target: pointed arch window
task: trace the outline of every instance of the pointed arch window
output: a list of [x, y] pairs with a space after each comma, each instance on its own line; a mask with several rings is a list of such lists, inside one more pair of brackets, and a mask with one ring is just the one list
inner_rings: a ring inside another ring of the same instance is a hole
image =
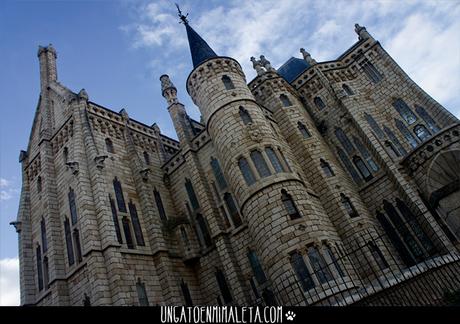
[[241, 119], [245, 125], [249, 125], [247, 124], [252, 123], [252, 119], [249, 113], [244, 107], [240, 106], [239, 109], [239, 114]]
[[307, 266], [303, 257], [300, 253], [296, 251], [296, 252], [292, 253], [290, 257], [291, 266], [292, 266], [297, 276], [298, 280], [299, 280], [304, 291], [307, 291], [311, 289], [315, 286], [314, 282], [311, 276]]
[[134, 244], [131, 232], [130, 224], [128, 219], [125, 215], [122, 219], [122, 221], [123, 229], [127, 246], [130, 249], [134, 249]]
[[150, 157], [147, 151], [144, 151], [143, 153], [144, 161], [146, 165], [150, 165]]
[[353, 218], [359, 216], [359, 215], [349, 197], [342, 193], [340, 195], [342, 204], [345, 209], [350, 217]]
[[353, 153], [354, 149], [353, 145], [346, 134], [345, 133], [341, 128], [337, 127], [336, 128], [334, 132], [337, 138], [347, 153], [349, 154]]
[[310, 246], [307, 251], [308, 257], [311, 265], [313, 269], [314, 273], [317, 277], [320, 283], [324, 283], [328, 281], [332, 280], [332, 276], [325, 262], [323, 257], [315, 246]]
[[255, 166], [258, 173], [261, 178], [266, 177], [271, 175], [271, 173], [261, 152], [256, 150], [252, 150], [254, 151], [251, 151], [250, 156]]
[[337, 153], [342, 163], [345, 167], [352, 178], [358, 185], [362, 182], [361, 178], [353, 165], [344, 151], [340, 147], [336, 147], [337, 151]]
[[363, 69], [364, 72], [370, 80], [374, 83], [378, 83], [383, 77], [382, 75], [368, 59], [364, 59], [360, 64]]
[[116, 201], [117, 199], [118, 210], [121, 212], [127, 212], [122, 188], [121, 183], [116, 176], [113, 181], [113, 185], [115, 193]]
[[260, 285], [264, 284], [267, 280], [267, 278], [260, 262], [257, 255], [254, 250], [249, 250], [247, 254], [252, 270], [257, 281]]
[[44, 283], [44, 288], [47, 289], [49, 288], [49, 265], [48, 258], [46, 255], [43, 259], [43, 265]]
[[244, 178], [247, 185], [249, 186], [255, 183], [255, 177], [249, 165], [248, 161], [244, 158], [243, 157], [239, 159], [238, 164], [241, 172]]
[[389, 266], [386, 260], [385, 259], [383, 254], [380, 249], [373, 241], [369, 241], [368, 244], [370, 251], [374, 259], [381, 270], [387, 269]]
[[281, 199], [289, 216], [292, 220], [296, 219], [301, 218], [301, 216], [293, 200], [291, 195], [287, 193], [287, 191], [283, 189], [282, 191], [281, 189]]
[[285, 171], [282, 164], [274, 150], [270, 147], [266, 147], [265, 149], [265, 153], [266, 153], [276, 173], [282, 172], [286, 172]]
[[217, 183], [220, 189], [223, 190], [227, 188], [227, 183], [226, 181], [223, 173], [218, 160], [213, 157], [211, 157], [211, 166]]
[[423, 119], [428, 126], [430, 130], [434, 133], [436, 133], [440, 130], [436, 123], [424, 108], [420, 106], [416, 105], [415, 106], [415, 110], [419, 116]]
[[42, 217], [40, 224], [41, 230], [41, 238], [43, 250], [43, 252], [44, 254], [47, 250], [48, 249], [47, 238], [46, 228], [45, 219]]
[[186, 178], [185, 183], [185, 185], [188, 197], [193, 209], [196, 210], [200, 208], [198, 200], [196, 195], [192, 184], [190, 180], [191, 179]]
[[197, 224], [202, 236], [204, 245], [208, 247], [212, 245], [212, 241], [211, 236], [209, 232], [208, 226], [204, 218], [201, 214], [197, 214], [196, 217]]
[[149, 306], [149, 302], [146, 290], [145, 285], [141, 280], [139, 277], [138, 280], [136, 283], [136, 289], [138, 296], [139, 306]]
[[371, 169], [371, 170], [375, 172], [379, 170], [379, 168], [367, 149], [363, 144], [357, 137], [353, 136], [353, 141], [358, 150], [364, 158]]
[[166, 221], [167, 219], [166, 213], [164, 207], [161, 197], [160, 193], [155, 188], [154, 191], [154, 196], [156, 204], [159, 214], [160, 218], [162, 221]]
[[320, 161], [320, 165], [323, 171], [326, 176], [327, 177], [331, 177], [336, 175], [334, 173], [328, 162], [321, 158]]
[[42, 189], [42, 180], [41, 176], [38, 176], [37, 179], [37, 192], [40, 193], [41, 193]]
[[371, 128], [373, 132], [377, 135], [378, 138], [383, 139], [385, 136], [382, 130], [373, 117], [367, 113], [365, 113], [365, 118], [367, 122]]
[[311, 135], [307, 128], [303, 123], [299, 121], [297, 125], [298, 125], [298, 128], [300, 132], [304, 138], [308, 138], [312, 136]]
[[429, 131], [424, 125], [419, 124], [415, 126], [413, 130], [415, 134], [419, 139], [419, 140], [423, 142], [431, 137], [431, 133]]
[[73, 233], [74, 245], [75, 243], [76, 257], [77, 261], [79, 264], [82, 260], [82, 252], [80, 240], [79, 231], [78, 229], [74, 229]]
[[184, 298], [185, 304], [186, 306], [191, 307], [193, 306], [193, 302], [191, 296], [190, 291], [187, 284], [183, 279], [181, 279], [181, 283], [180, 285], [182, 293]]
[[402, 145], [396, 136], [391, 129], [390, 129], [386, 126], [384, 126], [384, 130], [391, 142], [396, 146], [397, 150], [401, 156], [403, 156], [407, 154], [407, 152]]
[[41, 249], [40, 245], [37, 245], [36, 250], [36, 259], [37, 273], [38, 285], [38, 289], [40, 292], [43, 288], [43, 277], [42, 260], [42, 256]]
[[330, 259], [334, 265], [335, 268], [340, 277], [345, 277], [345, 274], [342, 269], [338, 260], [337, 259], [335, 254], [332, 249], [329, 245], [325, 245], [325, 250]]
[[68, 218], [65, 218], [64, 223], [64, 230], [65, 234], [66, 246], [67, 253], [69, 266], [72, 266], [74, 263], [74, 255], [72, 237], [70, 227], [70, 223]]
[[323, 100], [319, 97], [315, 97], [313, 100], [315, 105], [318, 109], [319, 110], [323, 110], [326, 106]]
[[222, 81], [224, 85], [226, 90], [228, 90], [235, 89], [235, 87], [231, 79], [231, 78], [226, 75], [223, 75], [222, 77]]
[[350, 87], [346, 84], [342, 84], [342, 88], [348, 96], [354, 95], [354, 93]]
[[407, 141], [410, 145], [413, 148], [417, 147], [418, 143], [416, 139], [414, 137], [401, 120], [397, 119], [395, 119], [395, 122], [396, 126]]
[[109, 193], [109, 199], [111, 208], [112, 216], [113, 223], [114, 223], [117, 240], [121, 245], [123, 242], [121, 234], [119, 222], [116, 208], [115, 203], [111, 195]]
[[223, 300], [225, 304], [232, 302], [233, 299], [228, 285], [225, 277], [223, 273], [220, 269], [216, 269], [215, 275]]
[[137, 244], [137, 245], [141, 246], [145, 246], [145, 243], [142, 231], [140, 220], [138, 216], [136, 205], [131, 201], [129, 201], [128, 206], [132, 224]]
[[394, 101], [393, 105], [394, 107], [405, 121], [406, 121], [408, 125], [410, 125], [416, 122], [417, 118], [416, 116], [409, 107], [403, 100], [399, 98]]
[[229, 194], [228, 192], [224, 194], [224, 200], [228, 210], [230, 214], [230, 216], [235, 227], [241, 226], [242, 222], [242, 221], [237, 207], [233, 198], [230, 193]]
[[110, 138], [106, 138], [105, 140], [106, 150], [109, 153], [114, 153], [114, 148], [112, 140]]
[[77, 214], [76, 203], [76, 199], [74, 190], [71, 188], [69, 188], [68, 197], [69, 206], [70, 210], [72, 226], [76, 224], [78, 219]]
[[293, 105], [292, 104], [290, 100], [287, 95], [283, 94], [282, 93], [279, 97], [284, 107], [288, 107]]
[[370, 181], [373, 177], [371, 173], [368, 168], [360, 156], [354, 156], [353, 159], [352, 159], [354, 164], [360, 173], [362, 177], [365, 181]]

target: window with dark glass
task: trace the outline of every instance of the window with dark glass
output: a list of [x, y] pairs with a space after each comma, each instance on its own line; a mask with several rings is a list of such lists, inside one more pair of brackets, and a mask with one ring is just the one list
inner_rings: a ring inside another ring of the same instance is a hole
[[72, 237], [70, 229], [70, 223], [67, 217], [64, 222], [64, 226], [66, 245], [67, 253], [69, 266], [72, 266], [74, 263], [74, 255], [73, 246]]
[[149, 306], [149, 302], [145, 286], [146, 285], [142, 282], [141, 281], [139, 277], [138, 280], [136, 283], [136, 289], [138, 296], [139, 306]]
[[390, 141], [388, 141], [388, 140], [384, 142], [385, 145], [391, 153], [390, 156], [395, 157], [399, 157], [402, 155], [399, 152]]
[[356, 210], [349, 197], [348, 198], [345, 194], [341, 193], [340, 195], [342, 204], [350, 217], [355, 217], [359, 216], [357, 211]]
[[308, 138], [312, 136], [311, 135], [307, 128], [306, 127], [303, 123], [299, 121], [297, 125], [298, 125], [298, 128], [300, 132], [304, 138]]
[[379, 168], [378, 166], [372, 157], [368, 150], [363, 144], [357, 137], [353, 136], [353, 141], [355, 145], [360, 153], [364, 158], [371, 169], [371, 170], [375, 172], [379, 170]]
[[114, 147], [111, 139], [110, 138], [106, 138], [105, 141], [106, 147], [106, 151], [109, 153], [114, 153]]
[[226, 90], [235, 89], [234, 85], [231, 79], [231, 78], [226, 75], [223, 75], [222, 77], [222, 81], [224, 85]]
[[189, 241], [187, 233], [184, 227], [181, 226], [180, 229], [181, 237], [183, 241], [185, 247], [188, 247], [189, 245]]
[[214, 175], [215, 178], [220, 189], [223, 190], [227, 188], [227, 183], [219, 163], [218, 160], [213, 157], [211, 157], [211, 165]]
[[280, 97], [279, 97], [284, 107], [288, 107], [293, 105], [292, 104], [288, 97], [284, 94], [281, 94]]
[[425, 126], [418, 124], [420, 125], [416, 125], [413, 130], [415, 134], [419, 139], [419, 140], [423, 142], [431, 137], [431, 134]]
[[327, 267], [322, 255], [319, 253], [318, 249], [314, 246], [310, 246], [307, 251], [308, 257], [310, 261], [310, 263], [313, 269], [314, 273], [317, 277], [320, 283], [324, 283], [328, 281], [332, 280], [332, 276], [328, 268]]
[[363, 179], [367, 181], [371, 180], [373, 177], [363, 160], [358, 156], [354, 156], [353, 158], [353, 162], [356, 167], [360, 173]]
[[362, 67], [364, 72], [370, 80], [374, 83], [378, 83], [382, 78], [383, 77], [381, 73], [377, 70], [373, 64], [366, 59], [364, 59], [360, 64]]
[[122, 188], [121, 183], [116, 176], [113, 181], [113, 185], [115, 193], [118, 209], [120, 212], [127, 212]]
[[382, 130], [373, 117], [367, 113], [365, 113], [365, 118], [367, 122], [371, 128], [374, 133], [381, 139], [383, 139], [385, 136]]
[[307, 266], [303, 257], [299, 252], [295, 252], [291, 254], [290, 259], [291, 265], [293, 268], [299, 280], [304, 291], [307, 291], [311, 289], [315, 286], [314, 282], [311, 276]]
[[43, 252], [44, 253], [46, 252], [48, 248], [47, 243], [47, 237], [45, 219], [42, 217], [40, 224], [41, 230], [41, 237]]
[[75, 243], [76, 256], [77, 262], [81, 262], [82, 260], [82, 252], [80, 240], [79, 231], [78, 229], [74, 229], [73, 231], [74, 245]]
[[348, 171], [352, 178], [358, 185], [362, 182], [361, 178], [354, 167], [346, 154], [340, 147], [336, 147], [337, 151], [337, 153], [342, 163], [347, 171]]
[[320, 110], [324, 109], [326, 106], [323, 100], [319, 97], [315, 97], [314, 99], [314, 103], [316, 107]]
[[326, 176], [327, 177], [331, 177], [336, 175], [334, 173], [328, 162], [321, 158], [320, 161], [320, 165], [323, 171]]
[[301, 218], [301, 216], [290, 194], [288, 194], [285, 189], [281, 190], [281, 199], [289, 216], [292, 220], [295, 219]]
[[244, 158], [240, 158], [238, 162], [239, 167], [242, 174], [245, 180], [246, 184], [250, 186], [250, 185], [254, 184], [256, 180], [255, 179], [254, 175], [246, 159]]
[[72, 226], [73, 225], [77, 223], [77, 218], [76, 199], [74, 190], [71, 188], [69, 189], [68, 198], [70, 210]]
[[396, 147], [399, 153], [403, 156], [407, 154], [407, 152], [402, 145], [392, 130], [385, 126], [384, 125], [384, 130], [390, 140]]
[[235, 227], [239, 227], [242, 223], [240, 215], [237, 207], [231, 194], [227, 192], [227, 193], [224, 194], [224, 200], [228, 210], [230, 214], [230, 216]]
[[48, 258], [46, 255], [43, 259], [43, 265], [44, 283], [44, 288], [47, 289], [49, 288], [49, 265]]
[[342, 88], [348, 96], [354, 95], [354, 93], [350, 87], [346, 84], [342, 84]]
[[432, 133], [436, 133], [440, 130], [437, 124], [423, 107], [416, 105], [415, 106], [415, 110], [419, 116], [423, 119], [429, 128], [432, 132]]
[[251, 151], [250, 156], [255, 166], [258, 173], [261, 178], [266, 177], [271, 175], [271, 173], [265, 160], [263, 157], [262, 153], [256, 150], [252, 150], [254, 151]]
[[245, 125], [249, 125], [247, 124], [252, 123], [252, 119], [249, 113], [244, 107], [240, 106], [239, 109], [239, 114], [241, 119]]
[[185, 183], [185, 185], [188, 197], [193, 209], [196, 210], [200, 208], [193, 186], [190, 180], [191, 179], [186, 178]]
[[144, 160], [146, 165], [150, 165], [150, 157], [147, 151], [144, 151], [143, 154]]
[[416, 122], [417, 118], [416, 116], [405, 102], [401, 99], [396, 99], [393, 104], [394, 107], [405, 121], [410, 125]]
[[127, 246], [130, 249], [134, 249], [134, 244], [131, 232], [130, 225], [128, 218], [125, 215], [122, 219], [122, 221], [123, 229]]
[[340, 277], [345, 277], [345, 273], [344, 273], [340, 264], [330, 246], [326, 245], [325, 249], [335, 268]]
[[185, 304], [186, 306], [191, 307], [193, 306], [193, 302], [191, 296], [187, 283], [186, 284], [182, 278], [180, 286], [184, 298]]
[[142, 231], [140, 220], [138, 216], [136, 205], [131, 201], [129, 201], [128, 206], [132, 224], [137, 244], [137, 245], [141, 246], [145, 246], [145, 243]]
[[395, 119], [395, 122], [396, 126], [399, 130], [403, 136], [405, 138], [412, 148], [413, 148], [417, 147], [418, 143], [416, 139], [414, 137], [401, 120], [397, 119]]
[[113, 199], [109, 193], [109, 199], [111, 208], [112, 216], [113, 223], [114, 223], [117, 240], [121, 245], [123, 242], [120, 228], [119, 223], [117, 212], [114, 200]]
[[38, 178], [37, 176], [37, 191], [39, 194], [42, 190], [42, 179], [40, 175]]
[[266, 276], [264, 272], [261, 264], [255, 252], [256, 251], [250, 250], [247, 254], [252, 269], [255, 277], [258, 283], [261, 284], [265, 283], [267, 280]]
[[383, 270], [389, 267], [388, 263], [387, 262], [384, 257], [384, 256], [379, 248], [374, 242], [370, 241], [368, 243], [369, 248], [374, 259], [381, 270]]
[[354, 152], [354, 147], [348, 137], [342, 129], [337, 127], [334, 132], [337, 138], [347, 153], [350, 154]]
[[63, 151], [63, 155], [64, 163], [67, 163], [68, 162], [69, 152], [67, 147], [64, 147]]
[[42, 254], [40, 245], [37, 245], [36, 252], [36, 259], [37, 273], [38, 285], [38, 289], [40, 292], [43, 288], [43, 279], [42, 260]]
[[283, 172], [285, 171], [277, 155], [274, 150], [270, 147], [266, 147], [265, 149], [265, 153], [266, 153], [276, 173]]
[[225, 304], [232, 302], [233, 299], [225, 277], [223, 273], [220, 269], [216, 269], [215, 275], [217, 280], [217, 281], [222, 297]]
[[254, 277], [251, 277], [249, 281], [253, 292], [255, 297], [257, 298], [255, 299], [259, 299], [260, 297], [260, 295], [258, 291], [257, 286], [256, 286]]
[[160, 218], [162, 221], [166, 221], [167, 219], [166, 213], [164, 207], [161, 197], [160, 193], [155, 189], [154, 190], [154, 196], [156, 204], [159, 214]]
[[203, 239], [204, 240], [204, 244], [208, 247], [212, 245], [212, 241], [211, 236], [209, 232], [208, 226], [204, 218], [201, 214], [197, 214], [196, 216], [196, 220]]
[[289, 172], [292, 172], [291, 168], [283, 153], [279, 148], [278, 151], [279, 155], [284, 163], [285, 166]]

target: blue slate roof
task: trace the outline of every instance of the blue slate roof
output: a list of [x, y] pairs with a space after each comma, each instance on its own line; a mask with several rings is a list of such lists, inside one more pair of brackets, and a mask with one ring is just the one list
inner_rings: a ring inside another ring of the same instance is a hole
[[203, 39], [199, 35], [195, 30], [186, 23], [185, 24], [191, 53], [194, 69], [203, 62], [208, 59], [213, 57], [217, 57], [217, 55]]
[[308, 68], [311, 66], [305, 61], [305, 60], [293, 57], [292, 57], [282, 65], [277, 71], [286, 81], [290, 83], [296, 79], [300, 74]]

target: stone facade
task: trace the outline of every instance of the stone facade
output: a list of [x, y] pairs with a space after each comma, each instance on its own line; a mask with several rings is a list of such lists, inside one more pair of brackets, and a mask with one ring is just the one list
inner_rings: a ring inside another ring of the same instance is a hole
[[[167, 75], [161, 76], [161, 86], [179, 141], [164, 136], [157, 125], [148, 126], [130, 118], [126, 111], [115, 112], [91, 101], [85, 90], [74, 93], [57, 81], [56, 52], [52, 46], [39, 48], [41, 91], [27, 150], [19, 154], [24, 178], [17, 221], [13, 223], [19, 235], [21, 305], [59, 305], [272, 304], [294, 305], [309, 290], [308, 304], [319, 304], [340, 290], [352, 294], [355, 288], [350, 282], [370, 282], [393, 269], [409, 267], [427, 259], [457, 252], [460, 233], [460, 122], [412, 81], [364, 27], [355, 26], [360, 39], [335, 61], [317, 62], [302, 48], [303, 60], [292, 58], [276, 71], [262, 55], [260, 62], [251, 57], [258, 76], [248, 84], [239, 63], [232, 58], [217, 56], [185, 21], [195, 66], [187, 80], [187, 90], [202, 114], [201, 122], [191, 119], [177, 96], [177, 90]], [[363, 247], [360, 257], [351, 252]]]

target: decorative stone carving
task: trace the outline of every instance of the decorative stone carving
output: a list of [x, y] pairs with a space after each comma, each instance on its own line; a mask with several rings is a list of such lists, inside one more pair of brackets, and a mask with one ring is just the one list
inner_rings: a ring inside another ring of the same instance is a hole
[[89, 99], [88, 93], [87, 93], [85, 89], [81, 89], [79, 93], [78, 94], [78, 98], [81, 100], [88, 101]]
[[302, 52], [303, 58], [308, 64], [312, 66], [313, 65], [317, 64], [316, 60], [311, 57], [310, 53], [309, 53], [303, 48], [301, 48], [300, 50], [301, 54]]
[[9, 223], [10, 225], [14, 226], [17, 233], [20, 233], [22, 229], [22, 222], [20, 221], [13, 221]]
[[253, 67], [256, 71], [258, 76], [264, 75], [265, 71], [260, 61], [257, 61], [255, 57], [251, 57], [250, 59], [253, 64]]
[[358, 25], [360, 24], [355, 24], [355, 31], [358, 35], [359, 36], [359, 40], [362, 40], [371, 39], [372, 37], [367, 31], [365, 27], [363, 26]]
[[79, 163], [75, 161], [71, 161], [66, 163], [68, 171], [69, 170], [71, 170], [71, 173], [74, 175], [78, 174], [79, 170]]
[[248, 126], [248, 131], [251, 139], [256, 142], [261, 142], [263, 138], [261, 133], [257, 126], [258, 125], [252, 124], [254, 123], [249, 123]]
[[264, 55], [261, 55], [260, 57], [260, 61], [259, 61], [266, 70], [267, 71], [276, 71], [271, 65], [270, 61], [267, 60]]
[[97, 156], [94, 158], [95, 164], [96, 162], [96, 167], [99, 169], [103, 169], [104, 167], [104, 163], [106, 158], [108, 158], [108, 156], [106, 155], [100, 155], [102, 156]]
[[146, 168], [142, 170], [141, 169], [140, 173], [144, 182], [147, 182], [148, 180], [149, 174], [151, 170], [148, 168]]

